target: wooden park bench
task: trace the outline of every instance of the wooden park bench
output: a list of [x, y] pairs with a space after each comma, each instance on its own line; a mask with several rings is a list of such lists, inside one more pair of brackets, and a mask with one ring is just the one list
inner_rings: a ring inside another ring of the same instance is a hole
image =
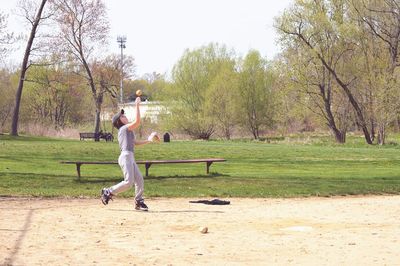
[[[227, 161], [225, 159], [217, 158], [209, 158], [207, 159], [194, 159], [172, 160], [152, 160], [140, 161], [136, 161], [137, 164], [144, 164], [146, 169], [146, 177], [148, 176], [149, 168], [154, 164], [166, 164], [187, 163], [206, 163], [206, 173], [209, 174], [209, 169], [212, 163], [217, 162], [223, 162]], [[80, 169], [83, 164], [94, 164], [103, 165], [114, 164], [118, 164], [118, 162], [116, 161], [61, 161], [61, 163], [66, 164], [75, 164], [77, 170], [78, 178], [79, 180], [81, 176], [81, 172]]]
[[94, 133], [90, 132], [85, 132], [83, 133], [79, 133], [80, 137], [80, 140], [91, 139], [93, 139], [98, 140], [99, 138], [99, 134]]
[[79, 133], [80, 136], [80, 140], [91, 139], [95, 139], [95, 141], [99, 141], [100, 139], [104, 139], [108, 142], [109, 141], [113, 141], [113, 135], [110, 133], [106, 133], [100, 132], [96, 134], [96, 133], [89, 132], [85, 132], [83, 133]]

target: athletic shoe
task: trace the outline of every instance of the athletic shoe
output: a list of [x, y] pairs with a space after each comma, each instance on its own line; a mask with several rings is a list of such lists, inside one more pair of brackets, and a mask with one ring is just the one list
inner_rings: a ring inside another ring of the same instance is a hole
[[148, 207], [147, 206], [144, 202], [145, 201], [141, 200], [139, 201], [135, 201], [135, 210], [148, 211]]
[[113, 194], [111, 193], [109, 189], [105, 188], [103, 188], [101, 192], [101, 200], [104, 205], [107, 205], [110, 199], [111, 201], [112, 199]]

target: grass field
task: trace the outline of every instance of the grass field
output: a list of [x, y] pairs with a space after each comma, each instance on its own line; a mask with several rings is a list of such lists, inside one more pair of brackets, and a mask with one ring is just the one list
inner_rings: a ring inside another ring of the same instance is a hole
[[[206, 176], [204, 164], [187, 164], [153, 165], [150, 169], [150, 176], [145, 179], [145, 197], [282, 197], [372, 194], [400, 194], [400, 147], [396, 145], [378, 146], [369, 146], [362, 143], [363, 139], [354, 137], [344, 145], [336, 145], [326, 138], [318, 138], [302, 143], [282, 141], [274, 143], [247, 141], [174, 141], [170, 143], [150, 144], [136, 149], [136, 160], [157, 159], [183, 159], [216, 157], [228, 159], [226, 163], [216, 163], [211, 166], [211, 174]], [[121, 171], [117, 165], [82, 165], [82, 180], [77, 179], [75, 166], [59, 164], [63, 160], [117, 160], [119, 153], [118, 143], [112, 143], [58, 139], [35, 137], [21, 137], [15, 138], [0, 134], [0, 196], [67, 196], [78, 197], [82, 196], [97, 197], [101, 188], [119, 182], [122, 178]], [[132, 197], [133, 191], [122, 193], [121, 196]], [[143, 173], [145, 166], [140, 166]]]

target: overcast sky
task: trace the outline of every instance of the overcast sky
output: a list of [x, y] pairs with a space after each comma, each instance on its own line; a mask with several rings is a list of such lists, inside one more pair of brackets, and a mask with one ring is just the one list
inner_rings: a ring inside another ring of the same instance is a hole
[[[129, 54], [135, 58], [137, 76], [153, 72], [169, 74], [173, 66], [182, 55], [185, 49], [194, 49], [213, 42], [217, 42], [235, 50], [238, 55], [244, 55], [251, 49], [255, 49], [271, 60], [279, 50], [276, 44], [276, 35], [273, 26], [273, 18], [281, 14], [283, 10], [291, 4], [294, 0], [282, 0], [276, 1], [266, 0], [136, 0], [105, 0], [108, 11], [108, 15], [111, 26], [109, 49], [109, 53], [121, 53], [116, 40], [118, 35], [125, 35], [127, 39], [126, 47], [123, 54]], [[11, 9], [16, 7], [17, 0], [2, 0], [0, 8], [4, 13], [9, 13], [9, 30], [17, 32], [22, 31], [19, 18], [11, 13]], [[12, 59], [18, 62], [22, 59], [15, 55]]]

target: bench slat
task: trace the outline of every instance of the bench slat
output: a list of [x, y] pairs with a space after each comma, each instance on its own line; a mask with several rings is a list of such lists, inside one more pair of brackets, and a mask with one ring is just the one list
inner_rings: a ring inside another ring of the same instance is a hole
[[138, 165], [140, 163], [145, 163], [159, 164], [178, 163], [191, 163], [210, 162], [223, 162], [227, 160], [223, 159], [213, 159], [209, 158], [211, 159], [196, 159], [178, 160], [153, 160], [141, 161], [137, 161]]
[[[190, 163], [211, 162], [222, 162], [226, 161], [226, 159], [216, 158], [217, 159], [211, 158], [209, 159], [196, 159], [176, 160], [140, 160], [135, 162], [138, 164], [144, 164], [148, 163], [155, 164], [159, 164], [178, 163]], [[63, 161], [60, 163], [67, 164], [78, 164], [76, 163], [83, 164], [118, 164], [118, 162], [116, 161]]]
[[[159, 164], [180, 163], [200, 163], [205, 162], [206, 164], [206, 173], [209, 174], [209, 168], [213, 162], [225, 162], [226, 160], [227, 159], [217, 158], [208, 158], [206, 159], [194, 159], [172, 160], [148, 160], [136, 161], [137, 164], [145, 164], [146, 172], [146, 176], [148, 176], [148, 171], [152, 164]], [[62, 161], [59, 163], [68, 164], [76, 164], [77, 171], [79, 180], [81, 176], [80, 173], [80, 168], [82, 164], [92, 164], [90, 165], [98, 164], [102, 165], [113, 164], [118, 164], [118, 162], [116, 161]]]

